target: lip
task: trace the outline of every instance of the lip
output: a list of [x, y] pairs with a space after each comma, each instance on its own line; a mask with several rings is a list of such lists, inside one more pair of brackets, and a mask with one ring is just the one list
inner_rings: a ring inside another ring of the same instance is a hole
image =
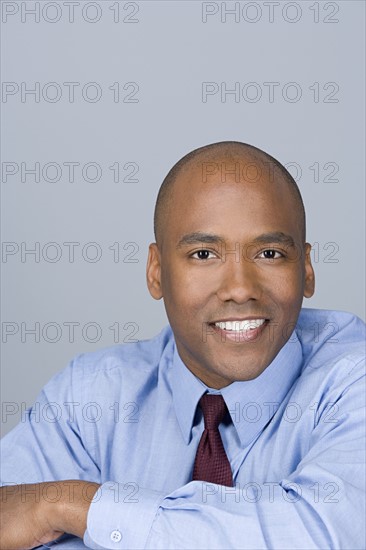
[[[237, 344], [243, 344], [243, 343], [256, 341], [261, 336], [263, 332], [269, 324], [269, 319], [264, 317], [254, 317], [250, 317], [242, 318], [232, 318], [222, 319], [209, 323], [214, 332], [218, 334], [222, 343], [224, 343], [228, 340]], [[220, 322], [233, 321], [252, 320], [256, 319], [265, 319], [265, 321], [262, 325], [258, 327], [253, 329], [249, 329], [241, 331], [228, 331], [217, 326], [213, 323]]]

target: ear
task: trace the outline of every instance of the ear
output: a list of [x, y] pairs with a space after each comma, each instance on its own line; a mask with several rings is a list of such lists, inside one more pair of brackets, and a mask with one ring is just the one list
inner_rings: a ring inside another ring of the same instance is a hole
[[156, 243], [151, 243], [149, 246], [149, 250], [147, 262], [146, 272], [146, 276], [148, 289], [152, 297], [157, 300], [161, 299], [163, 295], [161, 287], [161, 257], [160, 252]]
[[311, 246], [309, 243], [305, 243], [305, 278], [304, 293], [304, 297], [309, 298], [313, 296], [315, 289], [315, 278], [314, 271], [312, 266], [310, 254], [311, 250]]

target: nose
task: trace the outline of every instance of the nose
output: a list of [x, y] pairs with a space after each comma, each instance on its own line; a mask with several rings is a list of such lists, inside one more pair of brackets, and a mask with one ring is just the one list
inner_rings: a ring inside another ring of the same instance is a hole
[[254, 262], [241, 258], [227, 256], [223, 262], [222, 269], [220, 270], [221, 278], [219, 282], [219, 287], [217, 293], [218, 298], [222, 301], [233, 301], [239, 304], [242, 304], [250, 300], [258, 300], [262, 293], [262, 287], [259, 273]]

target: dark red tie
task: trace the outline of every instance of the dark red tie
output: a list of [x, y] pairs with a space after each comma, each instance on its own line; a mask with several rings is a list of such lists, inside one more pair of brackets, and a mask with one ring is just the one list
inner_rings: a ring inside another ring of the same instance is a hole
[[218, 428], [228, 410], [222, 395], [217, 394], [211, 395], [206, 393], [201, 398], [199, 404], [203, 412], [205, 428], [198, 447], [194, 465], [192, 480], [200, 480], [227, 486], [233, 486], [231, 467], [224, 448]]

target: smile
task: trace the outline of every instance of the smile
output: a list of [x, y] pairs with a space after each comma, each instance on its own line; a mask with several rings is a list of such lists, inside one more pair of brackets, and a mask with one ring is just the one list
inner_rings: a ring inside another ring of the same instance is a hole
[[254, 342], [259, 338], [269, 323], [269, 319], [261, 318], [252, 318], [243, 320], [235, 319], [224, 321], [216, 321], [210, 324], [213, 329], [213, 331], [219, 335], [221, 342], [229, 341], [238, 344], [242, 344], [246, 342]]
[[247, 320], [221, 321], [215, 322], [214, 325], [223, 330], [236, 332], [240, 332], [250, 330], [256, 329], [265, 323], [265, 319], [249, 319]]

